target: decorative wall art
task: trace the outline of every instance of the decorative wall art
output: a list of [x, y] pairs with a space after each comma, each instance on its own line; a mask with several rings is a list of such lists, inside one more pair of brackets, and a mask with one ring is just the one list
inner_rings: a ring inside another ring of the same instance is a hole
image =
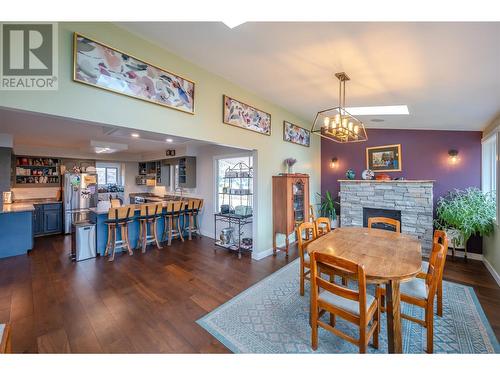
[[125, 95], [189, 113], [194, 115], [194, 103], [195, 83], [156, 66], [101, 43], [90, 39], [78, 33], [74, 33], [74, 61], [73, 80], [78, 82]]
[[384, 146], [370, 147], [366, 148], [366, 160], [367, 168], [375, 172], [393, 172], [402, 170], [401, 157], [401, 144], [391, 145]]
[[223, 98], [223, 122], [226, 124], [235, 126], [250, 130], [266, 135], [271, 135], [271, 115], [244, 103], [224, 95]]
[[310, 130], [305, 129], [299, 126], [293, 124], [287, 121], [283, 121], [283, 137], [284, 141], [285, 141], [297, 144], [308, 147], [310, 146]]

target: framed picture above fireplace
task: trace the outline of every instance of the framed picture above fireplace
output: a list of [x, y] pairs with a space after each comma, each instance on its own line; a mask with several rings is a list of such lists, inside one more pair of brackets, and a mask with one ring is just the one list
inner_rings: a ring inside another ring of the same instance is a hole
[[402, 170], [401, 151], [401, 147], [401, 144], [391, 145], [372, 147], [366, 147], [366, 161], [367, 169], [371, 170], [375, 172], [394, 172]]

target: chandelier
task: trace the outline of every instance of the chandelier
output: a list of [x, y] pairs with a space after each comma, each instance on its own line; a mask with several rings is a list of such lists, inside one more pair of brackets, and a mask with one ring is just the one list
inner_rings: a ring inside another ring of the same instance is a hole
[[345, 108], [345, 83], [350, 79], [345, 72], [335, 73], [335, 77], [339, 80], [339, 106], [324, 110], [317, 113], [312, 127], [311, 132], [333, 141], [340, 143], [361, 142], [368, 139], [363, 122], [347, 112]]

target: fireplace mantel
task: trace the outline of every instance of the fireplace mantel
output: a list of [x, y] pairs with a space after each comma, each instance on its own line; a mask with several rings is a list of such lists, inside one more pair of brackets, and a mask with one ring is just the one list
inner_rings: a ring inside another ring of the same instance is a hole
[[423, 252], [428, 254], [432, 248], [433, 230], [433, 180], [339, 180], [340, 184], [341, 226], [345, 227], [352, 226], [363, 227], [363, 208], [397, 210], [401, 212], [401, 232], [417, 237], [421, 241]]

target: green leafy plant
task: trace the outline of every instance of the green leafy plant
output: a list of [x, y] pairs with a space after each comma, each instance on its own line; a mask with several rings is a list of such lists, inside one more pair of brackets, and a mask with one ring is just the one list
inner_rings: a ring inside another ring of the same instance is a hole
[[477, 188], [468, 188], [464, 190], [454, 190], [438, 200], [436, 213], [437, 217], [435, 224], [439, 229], [457, 229], [460, 233], [465, 246], [467, 241], [472, 235], [477, 234], [484, 236], [490, 234], [494, 228], [494, 220], [496, 212], [496, 208], [495, 195], [488, 193], [486, 194]]
[[321, 197], [321, 194], [317, 193], [320, 199], [320, 212], [321, 216], [331, 218], [333, 221], [336, 217], [336, 210], [335, 208], [338, 203], [334, 201], [333, 197], [329, 191], [326, 191], [325, 195]]

